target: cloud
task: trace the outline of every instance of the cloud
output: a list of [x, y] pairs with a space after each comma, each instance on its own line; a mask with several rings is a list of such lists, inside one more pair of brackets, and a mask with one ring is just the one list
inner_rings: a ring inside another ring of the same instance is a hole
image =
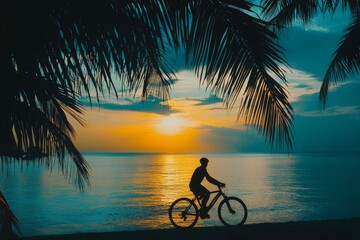
[[336, 32], [307, 31], [303, 27], [293, 27], [287, 31], [282, 32], [279, 36], [281, 46], [284, 47], [287, 60], [291, 67], [291, 68], [298, 69], [305, 72], [310, 73], [314, 76], [322, 79], [329, 65], [333, 55], [334, 50], [335, 51], [342, 36], [342, 31]]
[[125, 97], [118, 100], [110, 98], [106, 99], [102, 98], [98, 103], [95, 97], [92, 99], [92, 103], [86, 98], [82, 98], [81, 101], [85, 107], [97, 107], [103, 109], [115, 111], [128, 111], [145, 112], [149, 112], [158, 114], [163, 115], [167, 115], [179, 112], [179, 111], [174, 109], [169, 105], [165, 102], [157, 98], [151, 96], [147, 99], [142, 101], [138, 98], [129, 98]]
[[179, 71], [176, 75], [178, 80], [174, 85], [172, 88], [171, 98], [178, 98], [195, 97], [193, 96], [200, 97], [205, 97], [209, 95], [209, 92], [208, 94], [206, 88], [204, 85], [200, 84], [200, 80], [197, 77], [194, 71], [195, 70], [181, 70], [183, 71]]
[[[271, 152], [271, 146], [265, 142], [264, 137], [256, 131], [256, 129], [252, 127], [247, 127], [243, 125], [239, 125], [239, 127], [235, 128], [218, 127], [206, 125], [201, 125], [203, 126], [197, 128], [203, 132], [200, 138], [201, 143], [211, 147], [213, 149], [218, 149], [218, 151], [235, 152]], [[221, 139], [221, 141], [218, 140]]]
[[336, 11], [334, 13], [330, 13], [328, 12], [324, 14], [320, 14], [311, 20], [311, 23], [306, 25], [305, 24], [305, 28], [309, 26], [310, 25], [311, 30], [316, 31], [324, 32], [325, 29], [327, 33], [328, 32], [343, 32], [343, 31], [347, 26], [350, 23], [351, 15], [350, 11], [348, 9], [344, 10], [344, 8], [340, 7], [338, 7]]
[[325, 109], [322, 108], [322, 104], [319, 100], [319, 93], [318, 91], [311, 94], [304, 94], [298, 97], [298, 101], [297, 101], [292, 104], [295, 110], [295, 114], [303, 116], [323, 116], [346, 115], [360, 115], [360, 97], [358, 93], [360, 90], [360, 83], [352, 81], [347, 81], [349, 82], [344, 82], [331, 89], [328, 95]]
[[194, 99], [194, 101], [198, 101], [197, 105], [196, 103], [195, 106], [211, 105], [212, 104], [219, 103], [223, 102], [223, 99], [218, 97], [214, 95], [210, 95], [209, 97], [205, 98], [198, 99]]
[[301, 96], [313, 94], [319, 92], [320, 87], [321, 83], [318, 78], [311, 74], [307, 72], [293, 68], [292, 67], [291, 72], [292, 73], [288, 73], [287, 72], [286, 77], [288, 81], [288, 87], [290, 95], [289, 97], [291, 102], [299, 101], [299, 98], [301, 98]]
[[313, 31], [324, 32], [328, 32], [330, 31], [329, 28], [316, 25], [317, 24], [310, 23], [312, 24], [309, 24], [305, 25], [304, 29], [306, 30], [304, 31]]
[[319, 101], [319, 95], [316, 93], [299, 97], [299, 101], [292, 103], [295, 110], [294, 121], [295, 136], [294, 143], [294, 151], [358, 151], [360, 139], [360, 97], [358, 93], [360, 90], [360, 82], [349, 82], [338, 86], [329, 92], [326, 108], [324, 110]]
[[312, 111], [305, 112], [303, 113], [298, 115], [305, 116], [315, 117], [322, 116], [327, 116], [346, 115], [356, 115], [360, 113], [359, 108], [359, 106], [336, 106], [328, 108], [325, 112], [320, 110]]

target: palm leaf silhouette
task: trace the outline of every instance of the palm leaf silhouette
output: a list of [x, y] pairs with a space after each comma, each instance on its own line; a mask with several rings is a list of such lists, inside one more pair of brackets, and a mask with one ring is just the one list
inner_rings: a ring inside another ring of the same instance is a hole
[[[40, 162], [50, 167], [57, 161], [63, 174], [74, 180], [74, 182], [82, 191], [89, 182], [88, 170], [90, 169], [88, 165], [71, 141], [70, 137], [74, 135], [74, 131], [67, 118], [66, 113], [82, 123], [81, 114], [82, 110], [79, 102], [71, 96], [67, 95], [67, 91], [57, 84], [40, 77], [36, 77], [30, 78], [26, 76], [16, 76], [19, 74], [14, 72], [14, 80], [2, 94], [1, 99], [1, 117], [2, 123], [0, 130], [2, 138], [0, 150], [2, 161], [10, 165], [14, 161], [13, 157], [20, 159], [36, 158]], [[71, 159], [75, 167], [71, 167], [68, 163], [67, 159]], [[41, 150], [41, 152], [32, 152], [33, 148]]]
[[17, 218], [16, 217], [11, 210], [7, 201], [6, 200], [5, 196], [3, 195], [1, 191], [0, 192], [0, 224], [1, 228], [0, 231], [0, 235], [1, 239], [12, 239], [16, 237], [17, 235], [13, 230], [13, 225], [19, 233], [21, 233], [20, 229], [20, 225]]
[[[287, 99], [287, 93], [282, 84], [286, 85], [283, 68], [286, 64], [281, 47], [276, 44], [277, 37], [267, 26], [266, 22], [257, 18], [252, 10], [256, 6], [246, 1], [201, 1], [189, 0], [173, 1], [159, 0], [87, 1], [83, 0], [61, 1], [52, 0], [26, 1], [16, 0], [4, 2], [1, 12], [2, 19], [0, 55], [0, 75], [10, 83], [9, 88], [1, 90], [1, 117], [3, 124], [0, 128], [2, 138], [1, 153], [4, 162], [11, 163], [10, 157], [17, 158], [31, 149], [39, 149], [47, 156], [38, 160], [50, 167], [57, 161], [64, 174], [71, 176], [75, 175], [75, 182], [82, 190], [88, 182], [89, 167], [72, 142], [75, 133], [67, 118], [69, 114], [81, 123], [82, 104], [77, 100], [79, 96], [98, 97], [112, 91], [117, 95], [118, 89], [135, 93], [140, 90], [143, 97], [154, 94], [165, 99], [169, 97], [169, 80], [173, 79], [174, 72], [163, 57], [169, 48], [185, 47], [188, 60], [194, 67], [201, 81], [216, 94], [224, 98], [226, 104], [230, 109], [239, 101], [239, 117], [243, 117], [260, 131], [270, 143], [276, 142], [280, 146], [291, 149], [292, 132], [292, 109]], [[74, 164], [76, 170], [69, 170], [69, 158]]]
[[267, 18], [271, 19], [270, 23], [280, 28], [287, 25], [291, 24], [296, 19], [300, 19], [306, 23], [310, 21], [318, 12], [320, 8], [318, 0], [292, 0], [288, 1], [280, 0], [262, 0], [261, 4], [263, 7], [262, 14]]
[[355, 73], [359, 73], [360, 67], [360, 29], [360, 14], [354, 17], [352, 22], [345, 32], [344, 36], [337, 49], [326, 73], [321, 87], [320, 94], [320, 99], [325, 106], [326, 99], [329, 88], [330, 81], [332, 81], [335, 85], [338, 79], [345, 79], [348, 74]]
[[72, 142], [75, 132], [68, 119], [70, 116], [83, 125], [82, 113], [83, 109], [78, 97], [85, 96], [91, 101], [94, 95], [99, 102], [100, 96], [112, 92], [118, 97], [118, 90], [134, 93], [140, 91], [143, 98], [153, 94], [166, 100], [169, 96], [170, 85], [169, 81], [174, 78], [175, 71], [168, 65], [164, 56], [168, 49], [183, 47], [186, 51], [187, 60], [194, 68], [201, 81], [215, 94], [223, 98], [227, 107], [231, 109], [239, 104], [239, 117], [244, 117], [248, 123], [256, 127], [273, 146], [274, 142], [287, 149], [292, 149], [292, 108], [287, 98], [285, 72], [283, 67], [287, 65], [283, 54], [283, 50], [277, 43], [277, 35], [269, 29], [267, 22], [260, 20], [252, 9], [259, 7], [247, 1], [220, 0], [121, 0], [94, 1], [76, 0], [41, 0], [35, 1], [14, 0], [2, 2], [0, 10], [0, 74], [8, 86], [0, 89], [0, 155], [3, 170], [16, 160], [21, 161], [30, 157], [51, 168], [54, 164], [82, 190], [90, 184], [89, 175], [90, 167]]
[[[66, 112], [81, 123], [81, 104], [76, 99], [80, 94], [89, 96], [103, 94], [105, 89], [117, 93], [115, 83], [118, 82], [131, 91], [136, 91], [142, 87], [142, 94], [145, 98], [150, 93], [159, 94], [165, 98], [168, 94], [168, 82], [164, 80], [170, 77], [165, 65], [161, 59], [165, 46], [161, 40], [158, 12], [156, 1], [151, 2], [127, 1], [36, 1], [32, 3], [25, 1], [9, 1], [4, 4], [3, 19], [3, 43], [0, 49], [1, 55], [1, 74], [10, 84], [8, 89], [2, 88], [1, 117], [3, 123], [0, 131], [2, 136], [1, 155], [4, 163], [12, 163], [11, 158], [14, 157], [21, 160], [21, 155], [33, 148], [39, 149], [50, 157], [42, 158], [38, 161], [49, 166], [54, 162], [58, 162], [63, 173], [71, 178], [76, 171], [75, 182], [81, 190], [89, 183], [89, 167], [70, 139], [74, 136], [74, 130], [67, 119]], [[70, 168], [67, 159], [72, 159], [76, 167]]]
[[281, 28], [292, 23], [295, 19], [299, 19], [306, 23], [308, 22], [319, 12], [324, 13], [328, 12], [333, 14], [338, 8], [342, 8], [343, 11], [349, 10], [352, 16], [352, 21], [346, 30], [330, 64], [324, 77], [320, 92], [320, 100], [325, 108], [326, 104], [326, 99], [329, 89], [331, 83], [335, 84], [339, 80], [343, 80], [350, 74], [359, 72], [360, 60], [360, 50], [359, 46], [360, 42], [359, 26], [360, 12], [360, 1], [356, 0], [326, 0], [322, 1], [312, 0], [294, 0], [290, 1], [278, 0], [264, 0], [260, 2], [264, 6], [263, 13], [267, 18], [271, 18], [270, 22], [275, 26]]
[[243, 1], [196, 1], [191, 8], [193, 17], [190, 26], [185, 43], [189, 54], [192, 58], [192, 62], [199, 77], [213, 92], [223, 98], [228, 107], [232, 108], [241, 95], [239, 111], [239, 117], [244, 117], [247, 122], [254, 125], [266, 138], [271, 143], [276, 143], [282, 148], [291, 149], [292, 131], [292, 108], [287, 99], [287, 93], [281, 84], [276, 81], [275, 76], [286, 85], [283, 66], [287, 65], [282, 53], [283, 49], [276, 44], [277, 38], [275, 34], [268, 29], [266, 22], [251, 16], [253, 4]]

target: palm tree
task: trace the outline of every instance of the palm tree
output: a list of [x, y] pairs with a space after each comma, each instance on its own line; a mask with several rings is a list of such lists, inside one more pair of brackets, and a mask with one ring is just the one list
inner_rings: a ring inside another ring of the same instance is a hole
[[325, 108], [327, 94], [329, 90], [330, 84], [336, 85], [338, 80], [344, 80], [349, 75], [353, 73], [359, 73], [360, 67], [360, 0], [324, 0], [320, 1], [314, 0], [294, 0], [290, 1], [276, 0], [262, 0], [261, 3], [263, 6], [263, 13], [266, 17], [271, 18], [270, 22], [280, 28], [291, 24], [295, 19], [299, 19], [306, 23], [308, 23], [313, 17], [319, 13], [324, 13], [328, 12], [333, 14], [338, 8], [342, 8], [343, 11], [349, 11], [351, 15], [352, 21], [344, 32], [342, 39], [334, 53], [333, 58], [325, 74], [320, 91], [320, 100]]
[[[21, 73], [15, 68], [6, 69], [6, 65], [4, 63], [1, 68], [1, 74], [7, 81], [7, 87], [0, 90], [0, 117], [1, 121], [0, 130], [1, 137], [0, 152], [0, 159], [2, 163], [2, 168], [8, 166], [17, 160], [26, 161], [35, 159], [40, 163], [50, 167], [57, 161], [63, 174], [71, 179], [74, 179], [74, 183], [82, 190], [89, 184], [89, 167], [86, 161], [73, 144], [71, 138], [74, 134], [74, 130], [67, 119], [67, 115], [71, 116], [76, 119], [81, 123], [83, 122], [81, 118], [82, 109], [79, 102], [73, 97], [62, 86], [43, 77], [33, 76], [29, 76]], [[2, 223], [1, 228], [0, 237], [6, 239], [14, 234], [12, 224], [18, 229], [18, 222], [15, 216], [11, 211], [4, 197], [0, 190], [0, 209], [3, 213], [0, 219]], [[68, 159], [72, 159], [75, 167], [69, 167]]]
[[140, 91], [144, 99], [150, 95], [155, 95], [164, 99], [169, 97], [170, 82], [175, 73], [163, 57], [168, 49], [184, 47], [188, 62], [193, 66], [201, 81], [215, 94], [223, 98], [227, 107], [231, 109], [240, 101], [239, 117], [243, 117], [262, 134], [269, 143], [291, 151], [292, 145], [292, 108], [288, 100], [283, 66], [287, 65], [283, 55], [283, 50], [277, 43], [277, 35], [268, 28], [268, 23], [258, 18], [255, 11], [259, 6], [246, 1], [221, 0], [109, 0], [105, 1], [71, 0], [40, 0], [36, 1], [14, 0], [6, 0], [1, 2], [0, 15], [0, 75], [7, 85], [0, 90], [0, 118], [2, 123], [0, 127], [1, 140], [0, 152], [2, 167], [17, 161], [23, 161], [22, 157], [35, 152], [37, 161], [50, 167], [57, 162], [64, 173], [82, 190], [89, 182], [89, 166], [72, 142], [75, 133], [67, 118], [71, 117], [82, 123], [81, 115], [83, 111], [79, 96], [97, 97], [112, 92], [116, 94], [119, 88], [133, 93]]

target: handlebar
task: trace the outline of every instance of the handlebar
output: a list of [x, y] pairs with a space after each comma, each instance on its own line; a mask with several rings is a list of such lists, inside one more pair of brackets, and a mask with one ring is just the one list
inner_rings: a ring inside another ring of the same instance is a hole
[[220, 192], [221, 191], [222, 193], [222, 189], [225, 189], [226, 188], [226, 184], [225, 183], [222, 187], [220, 184], [218, 185], [217, 186]]

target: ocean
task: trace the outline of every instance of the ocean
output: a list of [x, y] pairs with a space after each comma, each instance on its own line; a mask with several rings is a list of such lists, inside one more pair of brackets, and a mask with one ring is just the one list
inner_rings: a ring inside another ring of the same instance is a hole
[[[199, 159], [206, 156], [209, 160], [208, 171], [213, 178], [226, 183], [228, 196], [237, 196], [245, 202], [248, 208], [248, 218], [245, 224], [258, 223], [332, 219], [360, 217], [360, 153], [246, 154], [162, 154], [110, 153], [83, 153], [91, 168], [91, 186], [82, 193], [55, 169], [50, 170], [43, 166], [31, 164], [20, 171], [21, 165], [11, 165], [7, 173], [3, 171], [0, 177], [0, 188], [21, 224], [22, 236], [65, 234], [86, 232], [117, 231], [173, 228], [168, 218], [168, 209], [173, 201], [181, 197], [193, 197], [188, 186], [193, 170], [200, 165]], [[196, 226], [221, 226], [217, 213], [217, 204], [210, 212], [211, 219], [199, 220]], [[210, 190], [215, 190], [216, 186], [206, 183], [205, 186]]]

